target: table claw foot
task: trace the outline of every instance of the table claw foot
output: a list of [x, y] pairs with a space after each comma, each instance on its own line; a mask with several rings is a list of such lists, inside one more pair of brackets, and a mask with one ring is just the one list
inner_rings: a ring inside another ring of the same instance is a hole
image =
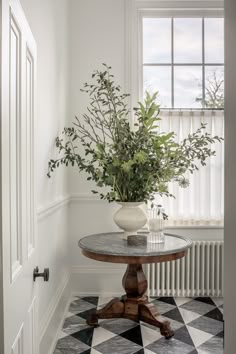
[[124, 310], [124, 304], [121, 300], [117, 299], [112, 299], [111, 301], [102, 308], [91, 314], [89, 318], [87, 320], [87, 324], [92, 326], [97, 327], [99, 326], [98, 321], [98, 319], [102, 319], [119, 318], [123, 316]]
[[119, 299], [112, 299], [110, 302], [101, 309], [96, 311], [96, 314], [99, 319], [113, 318], [116, 317], [122, 317], [124, 310], [124, 303]]
[[171, 329], [170, 324], [168, 321], [167, 321], [163, 322], [163, 323], [160, 328], [160, 332], [166, 339], [170, 339], [173, 335], [174, 337], [174, 331]]
[[98, 322], [98, 318], [96, 312], [92, 314], [91, 314], [87, 320], [87, 322], [86, 320], [87, 324], [94, 327], [98, 327], [99, 326]]
[[140, 305], [140, 319], [147, 323], [148, 323], [159, 328], [160, 328], [160, 333], [167, 339], [171, 338], [174, 334], [174, 333], [170, 326], [170, 322], [168, 321], [163, 321], [156, 308], [153, 304], [149, 303], [145, 304]]

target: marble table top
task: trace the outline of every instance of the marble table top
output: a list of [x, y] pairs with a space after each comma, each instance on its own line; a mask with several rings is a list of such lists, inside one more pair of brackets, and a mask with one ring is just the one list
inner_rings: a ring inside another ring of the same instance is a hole
[[[116, 256], [142, 256], [142, 257], [167, 255], [172, 254], [183, 251], [190, 247], [192, 243], [192, 241], [181, 236], [170, 234], [165, 234], [165, 242], [160, 244], [155, 244], [147, 242], [147, 245], [139, 246], [132, 246], [128, 245], [123, 233], [121, 232], [113, 232], [107, 233], [95, 234], [83, 237], [79, 242], [79, 247], [84, 250], [90, 252], [98, 254]], [[148, 233], [141, 233], [145, 236], [146, 234], [148, 238]]]

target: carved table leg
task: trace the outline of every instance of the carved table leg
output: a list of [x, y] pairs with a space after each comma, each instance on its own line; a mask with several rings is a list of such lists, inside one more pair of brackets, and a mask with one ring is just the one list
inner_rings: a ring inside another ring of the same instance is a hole
[[126, 271], [123, 277], [122, 284], [126, 292], [126, 294], [128, 298], [135, 298], [142, 297], [145, 293], [147, 289], [147, 281], [144, 273], [141, 264], [128, 264]]
[[174, 333], [170, 326], [170, 322], [168, 321], [163, 321], [157, 310], [157, 309], [154, 305], [150, 303], [145, 303], [147, 304], [140, 304], [139, 309], [139, 319], [143, 321], [159, 328], [160, 328], [160, 333], [167, 339], [171, 338], [174, 334]]
[[141, 264], [129, 264], [123, 278], [122, 283], [126, 293], [121, 299], [113, 299], [101, 309], [91, 314], [90, 318], [87, 321], [88, 324], [94, 326], [98, 326], [98, 319], [122, 318], [121, 317], [137, 321], [141, 320], [147, 323], [149, 323], [159, 328], [162, 335], [167, 339], [172, 337], [174, 333], [170, 327], [170, 322], [162, 320], [155, 306], [149, 303], [147, 297], [144, 295], [147, 289], [147, 281]]
[[124, 304], [122, 300], [118, 299], [113, 299], [107, 303], [103, 308], [91, 314], [87, 321], [87, 324], [92, 326], [97, 327], [98, 325], [98, 319], [102, 319], [117, 318], [123, 317], [124, 309]]

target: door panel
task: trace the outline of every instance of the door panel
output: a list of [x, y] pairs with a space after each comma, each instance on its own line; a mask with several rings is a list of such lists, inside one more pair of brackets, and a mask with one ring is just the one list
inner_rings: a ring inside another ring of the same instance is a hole
[[21, 213], [21, 139], [21, 71], [21, 55], [22, 49], [21, 32], [15, 21], [13, 13], [11, 13], [10, 18], [9, 49], [9, 98], [9, 149], [10, 167], [9, 171], [10, 183], [10, 232], [11, 246], [10, 250], [11, 256], [11, 281], [13, 282], [19, 273], [22, 267], [22, 239], [21, 220], [22, 222]]
[[37, 302], [36, 301], [36, 297], [34, 297], [32, 302], [29, 308], [28, 313], [28, 334], [29, 332], [28, 339], [29, 349], [29, 353], [37, 353], [37, 347], [36, 349], [37, 344], [36, 337], [36, 310], [37, 312], [36, 306]]
[[34, 123], [34, 66], [34, 57], [31, 52], [27, 44], [26, 49], [26, 76], [25, 80], [26, 86], [25, 90], [26, 96], [26, 230], [28, 259], [32, 255], [35, 247], [34, 212], [34, 194], [33, 185], [32, 181], [34, 180], [33, 161], [34, 151], [33, 141]]
[[38, 321], [37, 310], [38, 306], [37, 289], [37, 282], [33, 282], [33, 270], [38, 263], [37, 241], [35, 229], [35, 218], [34, 141], [35, 98], [37, 57], [35, 41], [18, 0], [2, 0], [1, 41], [2, 39], [1, 58], [1, 144], [2, 190], [2, 202], [3, 210], [2, 215], [4, 290], [4, 354], [38, 354]]
[[24, 354], [24, 326], [23, 323], [15, 339], [11, 349], [11, 353], [14, 354]]

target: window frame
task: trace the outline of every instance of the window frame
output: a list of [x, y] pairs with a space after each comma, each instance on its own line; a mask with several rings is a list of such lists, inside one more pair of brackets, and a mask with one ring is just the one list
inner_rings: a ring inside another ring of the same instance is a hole
[[[212, 18], [225, 18], [217, 13], [217, 16], [213, 16], [213, 14], [205, 16], [198, 16], [195, 12], [195, 16], [184, 14], [184, 16], [178, 12], [178, 14], [174, 16], [159, 16], [161, 15], [155, 16], [145, 15], [142, 13], [139, 25], [141, 30], [141, 40], [139, 45], [141, 46], [140, 50], [141, 56], [140, 60], [142, 61], [141, 68], [140, 67], [142, 77], [141, 78], [141, 91], [143, 94], [143, 75], [144, 67], [169, 67], [171, 70], [171, 107], [164, 108], [169, 110], [178, 109], [183, 109], [183, 107], [175, 107], [175, 67], [200, 67], [202, 74], [201, 83], [202, 99], [205, 103], [206, 92], [205, 87], [206, 67], [213, 67], [215, 66], [220, 67], [224, 67], [224, 63], [216, 62], [205, 62], [205, 51], [206, 47], [205, 38], [205, 19]], [[145, 63], [143, 60], [143, 19], [147, 19], [149, 18], [166, 18], [171, 20], [171, 61], [167, 63], [159, 63], [155, 62], [151, 63]], [[196, 18], [201, 19], [201, 32], [202, 51], [201, 62], [197, 63], [198, 62], [183, 62], [179, 63], [174, 61], [174, 20], [178, 18]], [[199, 107], [199, 109], [203, 109], [206, 107]], [[191, 107], [188, 107], [184, 109], [191, 109]]]
[[[126, 92], [131, 93], [129, 104], [130, 108], [135, 107], [138, 101], [142, 99], [143, 95], [143, 55], [142, 51], [143, 45], [142, 36], [143, 38], [143, 27], [142, 29], [143, 18], [149, 17], [150, 18], [176, 17], [183, 18], [205, 17], [214, 18], [224, 18], [224, 2], [221, 0], [207, 0], [203, 1], [199, 0], [154, 0], [150, 1], [146, 0], [128, 0], [126, 4], [126, 27], [125, 36], [126, 40], [125, 49], [125, 86]], [[132, 118], [132, 123], [135, 124], [135, 115]], [[169, 110], [174, 108], [168, 108]]]
[[[142, 41], [142, 29], [140, 25], [142, 22], [142, 17], [146, 17], [148, 15], [151, 17], [172, 17], [186, 17], [224, 17], [224, 0], [125, 0], [125, 7], [125, 66], [124, 85], [126, 92], [131, 94], [129, 98], [128, 104], [131, 112], [130, 117], [130, 121], [131, 125], [134, 125], [136, 121], [136, 117], [132, 109], [132, 108], [137, 106], [137, 102], [143, 98], [142, 86], [140, 84], [143, 80], [142, 76], [143, 72], [142, 67]], [[208, 224], [207, 223], [203, 225], [198, 220], [191, 225], [185, 225], [185, 224], [170, 226], [167, 228], [182, 229], [217, 229], [215, 230], [223, 229], [223, 224], [218, 225]], [[185, 109], [192, 114], [199, 109], [194, 108], [192, 109]], [[172, 114], [172, 110], [166, 110], [162, 113], [168, 113]], [[203, 113], [205, 109], [200, 108]]]

